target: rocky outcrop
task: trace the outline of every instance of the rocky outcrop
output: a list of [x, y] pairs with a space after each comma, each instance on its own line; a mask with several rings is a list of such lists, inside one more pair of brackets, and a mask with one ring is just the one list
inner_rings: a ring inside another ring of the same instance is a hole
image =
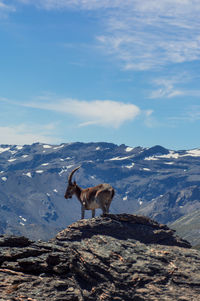
[[107, 214], [106, 217], [98, 217], [94, 219], [86, 220], [84, 219], [74, 223], [64, 230], [58, 233], [56, 237], [56, 241], [62, 241], [64, 238], [64, 241], [79, 241], [83, 239], [90, 238], [94, 235], [106, 235], [111, 236], [117, 239], [133, 239], [138, 240], [143, 243], [154, 243], [158, 244], [178, 246], [187, 248], [192, 246], [185, 240], [181, 239], [177, 236], [174, 235], [175, 231], [170, 229], [165, 225], [159, 224], [148, 217], [128, 214]]
[[187, 301], [198, 300], [200, 293], [200, 255], [199, 251], [191, 249], [189, 243], [175, 236], [174, 231], [147, 218], [140, 216], [124, 214], [114, 215], [109, 214], [104, 217], [78, 221], [59, 233], [55, 238], [47, 242], [40, 241], [34, 242], [24, 237], [0, 236], [0, 301], [25, 301], [55, 300], [59, 301], [70, 300], [128, 300], [135, 301], [172, 300]]

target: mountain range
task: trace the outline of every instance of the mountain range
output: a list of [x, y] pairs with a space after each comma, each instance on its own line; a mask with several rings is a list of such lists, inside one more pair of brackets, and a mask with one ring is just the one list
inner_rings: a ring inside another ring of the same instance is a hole
[[[78, 200], [74, 197], [67, 201], [64, 197], [69, 173], [77, 166], [81, 166], [74, 176], [78, 184], [84, 188], [106, 182], [112, 185], [115, 190], [115, 196], [110, 208], [110, 213], [131, 213], [145, 215], [161, 223], [169, 224], [178, 231], [184, 229], [182, 236], [195, 245], [200, 243], [199, 233], [200, 229], [200, 224], [189, 217], [200, 210], [200, 149], [186, 150], [169, 150], [161, 146], [155, 146], [150, 148], [134, 147], [103, 142], [95, 143], [64, 143], [60, 145], [53, 145], [38, 143], [23, 146], [13, 145], [0, 145], [0, 234], [26, 235], [31, 239], [40, 239], [47, 240], [68, 225], [80, 219], [81, 209]], [[87, 211], [86, 218], [91, 218], [91, 211]], [[101, 214], [101, 210], [97, 210], [97, 215]], [[191, 235], [191, 219], [193, 224]]]

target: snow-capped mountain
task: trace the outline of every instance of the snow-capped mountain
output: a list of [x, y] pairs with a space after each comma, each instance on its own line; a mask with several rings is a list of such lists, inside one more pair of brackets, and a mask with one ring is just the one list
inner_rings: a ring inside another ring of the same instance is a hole
[[[200, 149], [176, 151], [166, 149], [160, 146], [155, 146], [151, 148], [134, 147], [103, 143], [76, 143], [56, 145], [37, 144], [20, 146], [12, 145], [0, 145], [0, 233], [6, 233], [23, 234], [34, 239], [47, 239], [53, 236], [59, 230], [80, 218], [80, 204], [75, 197], [70, 200], [65, 200], [64, 196], [68, 175], [74, 167], [81, 165], [80, 170], [74, 175], [77, 182], [82, 188], [105, 182], [110, 183], [115, 189], [116, 193], [110, 209], [111, 213], [139, 213], [147, 215], [160, 222], [172, 222], [185, 215], [200, 208]], [[90, 210], [85, 217], [91, 217]], [[97, 214], [102, 213], [97, 210]]]

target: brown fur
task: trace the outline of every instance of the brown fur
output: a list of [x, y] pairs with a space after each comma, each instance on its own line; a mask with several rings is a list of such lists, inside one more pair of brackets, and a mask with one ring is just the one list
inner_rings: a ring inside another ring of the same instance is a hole
[[114, 190], [111, 185], [105, 183], [97, 185], [97, 186], [84, 189], [83, 189], [77, 185], [75, 181], [72, 184], [72, 176], [76, 170], [77, 170], [81, 167], [78, 167], [73, 170], [70, 174], [68, 180], [68, 186], [65, 193], [65, 197], [66, 199], [70, 198], [75, 194], [81, 204], [81, 218], [83, 219], [85, 215], [85, 210], [92, 210], [92, 217], [96, 216], [95, 215], [95, 209], [99, 208], [102, 209], [103, 214], [109, 213], [109, 208], [115, 193]]

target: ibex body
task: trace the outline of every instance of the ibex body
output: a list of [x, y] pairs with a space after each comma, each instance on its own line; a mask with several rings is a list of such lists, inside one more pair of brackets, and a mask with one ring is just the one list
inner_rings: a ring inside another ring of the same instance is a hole
[[81, 204], [81, 218], [83, 219], [85, 215], [85, 210], [92, 210], [92, 217], [96, 216], [95, 215], [95, 209], [99, 208], [102, 209], [103, 214], [109, 213], [109, 208], [113, 198], [114, 194], [114, 190], [111, 185], [105, 183], [97, 185], [97, 186], [84, 189], [83, 189], [76, 184], [75, 180], [72, 184], [72, 178], [73, 174], [81, 167], [76, 167], [70, 174], [68, 180], [68, 186], [65, 193], [65, 199], [72, 198], [73, 194], [77, 197]]

